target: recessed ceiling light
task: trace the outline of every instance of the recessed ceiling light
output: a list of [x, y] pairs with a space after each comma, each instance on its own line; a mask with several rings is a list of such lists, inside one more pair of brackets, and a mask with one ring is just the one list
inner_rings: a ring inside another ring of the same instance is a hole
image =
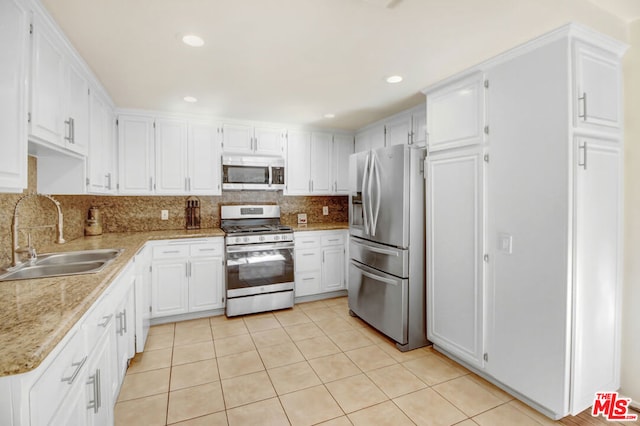
[[204, 40], [200, 37], [194, 34], [186, 34], [181, 37], [183, 43], [189, 46], [194, 47], [200, 47], [204, 45]]
[[197, 98], [190, 96], [186, 96], [182, 99], [186, 102], [193, 103], [197, 102]]
[[328, 114], [324, 114], [324, 118], [330, 119], [335, 118], [335, 114], [331, 113], [326, 113]]
[[393, 76], [389, 76], [386, 80], [387, 82], [392, 84], [401, 82], [403, 79], [403, 77], [398, 75], [391, 75]]

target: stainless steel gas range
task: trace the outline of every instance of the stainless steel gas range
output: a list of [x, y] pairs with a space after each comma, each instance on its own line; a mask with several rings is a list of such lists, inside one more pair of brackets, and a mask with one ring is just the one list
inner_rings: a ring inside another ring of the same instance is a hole
[[221, 207], [221, 227], [226, 234], [226, 316], [233, 316], [282, 309], [292, 307], [294, 303], [294, 253], [293, 232], [291, 228], [280, 224], [280, 208], [276, 205], [226, 205]]

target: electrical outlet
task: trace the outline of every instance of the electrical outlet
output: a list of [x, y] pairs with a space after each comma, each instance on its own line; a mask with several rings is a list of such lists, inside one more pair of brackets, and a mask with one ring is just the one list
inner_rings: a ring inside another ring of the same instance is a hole
[[167, 220], [169, 219], [169, 215], [168, 210], [161, 210], [161, 220]]
[[307, 223], [307, 217], [306, 213], [302, 213], [297, 215], [298, 220], [298, 224], [306, 225]]
[[328, 206], [323, 206], [323, 210], [322, 208], [323, 215], [325, 215], [325, 216], [329, 214]]

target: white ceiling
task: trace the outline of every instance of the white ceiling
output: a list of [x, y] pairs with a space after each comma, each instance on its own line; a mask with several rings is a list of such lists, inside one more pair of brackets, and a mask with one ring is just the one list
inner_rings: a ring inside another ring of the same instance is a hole
[[[570, 21], [578, 22], [623, 40], [627, 38], [627, 23], [640, 17], [640, 0], [254, 0], [41, 0], [95, 73], [119, 107], [211, 114], [220, 117], [353, 129], [425, 101], [420, 89], [443, 78]], [[190, 48], [179, 42], [177, 34], [195, 32], [206, 40], [203, 48]], [[405, 76], [402, 83], [389, 85], [384, 78], [393, 74]], [[187, 95], [198, 97], [198, 103], [188, 104], [181, 99]], [[334, 119], [322, 118], [325, 113], [335, 113]]]

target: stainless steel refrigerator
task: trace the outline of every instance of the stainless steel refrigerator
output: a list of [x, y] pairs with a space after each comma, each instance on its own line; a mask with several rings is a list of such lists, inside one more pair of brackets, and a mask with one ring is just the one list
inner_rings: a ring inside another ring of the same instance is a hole
[[424, 172], [424, 149], [399, 145], [353, 154], [349, 160], [349, 207], [350, 251], [348, 297], [350, 314], [360, 318], [395, 341], [402, 352], [426, 345], [425, 281]]

